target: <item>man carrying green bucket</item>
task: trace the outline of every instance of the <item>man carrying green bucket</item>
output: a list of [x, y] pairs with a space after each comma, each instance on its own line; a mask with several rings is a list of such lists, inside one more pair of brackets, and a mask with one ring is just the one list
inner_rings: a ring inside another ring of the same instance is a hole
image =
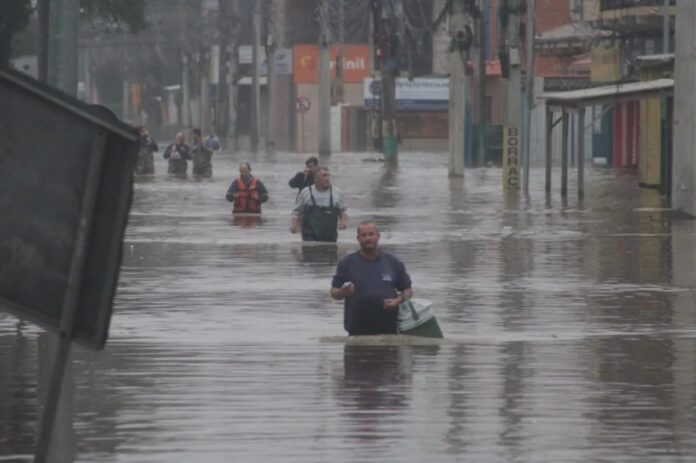
[[[335, 299], [344, 299], [344, 328], [351, 335], [370, 335], [408, 333], [400, 330], [398, 324], [400, 305], [405, 303], [412, 296], [411, 279], [402, 262], [392, 254], [382, 251], [379, 246], [380, 233], [375, 223], [368, 220], [360, 223], [357, 228], [357, 239], [360, 245], [360, 250], [344, 257], [339, 263], [332, 281], [331, 296]], [[427, 332], [420, 328], [417, 334], [422, 336], [443, 337], [438, 326], [437, 333]], [[437, 324], [435, 318], [423, 321]]]

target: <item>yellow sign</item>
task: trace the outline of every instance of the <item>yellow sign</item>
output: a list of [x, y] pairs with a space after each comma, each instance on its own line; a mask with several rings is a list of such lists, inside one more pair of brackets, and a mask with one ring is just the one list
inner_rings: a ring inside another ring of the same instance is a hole
[[520, 141], [520, 133], [518, 127], [504, 127], [503, 142], [503, 185], [506, 190], [510, 189], [519, 190], [520, 186], [520, 156], [521, 152]]
[[616, 41], [600, 41], [600, 43], [592, 46], [591, 53], [592, 64], [591, 67], [591, 82], [615, 82], [621, 80], [620, 57], [620, 42]]

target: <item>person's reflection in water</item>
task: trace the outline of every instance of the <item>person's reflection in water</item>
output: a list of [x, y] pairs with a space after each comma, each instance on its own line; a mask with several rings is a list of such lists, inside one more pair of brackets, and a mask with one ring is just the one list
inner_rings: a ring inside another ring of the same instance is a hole
[[325, 264], [333, 266], [335, 265], [338, 259], [338, 246], [334, 243], [326, 243], [316, 244], [311, 243], [301, 245], [301, 261], [304, 263], [308, 263]]
[[[351, 425], [349, 439], [357, 440], [357, 448], [363, 448], [368, 452], [370, 460], [378, 457], [379, 448], [374, 445], [359, 447], [365, 441], [385, 440], [393, 436], [400, 415], [406, 416], [407, 412], [402, 413], [410, 404], [414, 366], [425, 363], [431, 364], [441, 347], [437, 345], [407, 345], [361, 344], [347, 343], [344, 347], [344, 376], [339, 380], [336, 392], [340, 413], [348, 418]], [[381, 449], [385, 455], [391, 450], [386, 443]], [[363, 460], [362, 455], [354, 455], [355, 462]], [[379, 338], [373, 338], [368, 342], [378, 342]]]
[[242, 228], [254, 228], [263, 223], [262, 216], [259, 214], [233, 214], [233, 224]]
[[344, 348], [344, 375], [338, 391], [339, 404], [355, 426], [352, 430], [352, 437], [362, 440], [377, 440], [393, 430], [393, 418], [396, 411], [406, 406], [408, 402], [406, 394], [411, 385], [410, 350], [409, 346], [357, 345], [348, 343]]

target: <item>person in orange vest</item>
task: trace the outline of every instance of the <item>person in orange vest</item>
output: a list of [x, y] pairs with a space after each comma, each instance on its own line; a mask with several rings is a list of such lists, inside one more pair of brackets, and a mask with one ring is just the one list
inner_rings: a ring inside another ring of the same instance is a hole
[[263, 183], [251, 174], [251, 165], [247, 162], [241, 162], [239, 169], [240, 175], [231, 184], [226, 194], [226, 200], [234, 203], [233, 213], [261, 213], [261, 204], [268, 200], [268, 192]]

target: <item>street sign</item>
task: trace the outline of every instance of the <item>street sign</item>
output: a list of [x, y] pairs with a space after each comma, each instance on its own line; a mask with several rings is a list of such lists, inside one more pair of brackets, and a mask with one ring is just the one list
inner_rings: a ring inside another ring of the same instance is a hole
[[43, 463], [47, 460], [64, 372], [72, 340], [76, 339], [93, 348], [102, 349], [106, 341], [120, 266], [123, 241], [132, 195], [133, 174], [139, 147], [139, 137], [134, 128], [121, 123], [108, 109], [89, 105], [15, 71], [0, 71], [0, 138], [6, 142], [0, 146], [0, 294], [0, 310], [8, 310], [59, 332], [40, 426], [34, 462]]
[[308, 111], [311, 107], [311, 101], [306, 97], [302, 96], [297, 98], [295, 102], [296, 110], [298, 113], [302, 114]]
[[382, 86], [381, 81], [377, 80], [372, 80], [372, 81], [369, 85], [369, 90], [371, 94], [375, 96], [380, 95], [382, 90]]
[[[93, 348], [101, 349], [106, 340], [120, 265], [123, 238], [132, 194], [132, 174], [138, 151], [138, 136], [133, 128], [122, 123], [108, 110], [83, 103], [21, 74], [8, 70], [0, 72], [0, 139], [7, 141], [0, 146], [0, 284], [0, 310], [7, 310], [51, 328], [70, 331], [76, 339]], [[64, 326], [64, 317], [67, 312], [74, 312], [68, 327]]]

